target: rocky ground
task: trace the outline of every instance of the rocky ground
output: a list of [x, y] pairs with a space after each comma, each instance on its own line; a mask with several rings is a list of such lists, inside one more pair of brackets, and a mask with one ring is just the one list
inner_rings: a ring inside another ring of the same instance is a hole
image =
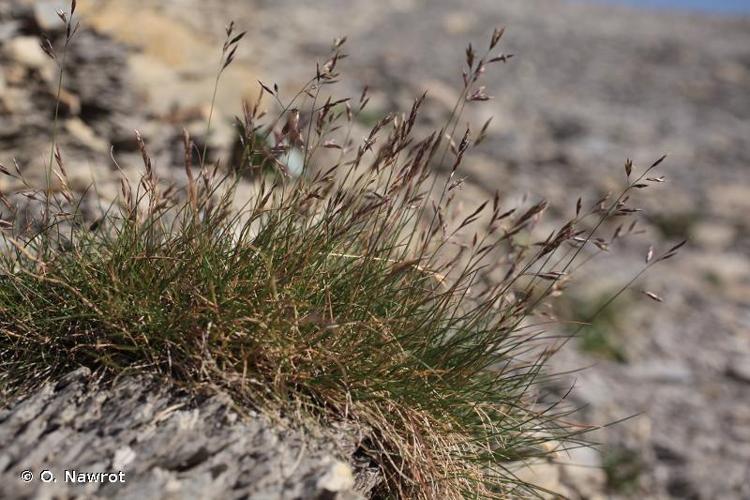
[[[197, 401], [170, 384], [144, 377], [130, 377], [113, 383], [103, 383], [85, 369], [79, 369], [56, 383], [49, 383], [30, 397], [0, 413], [0, 471], [5, 471], [0, 486], [0, 497], [8, 499], [47, 498], [96, 498], [113, 497], [137, 500], [254, 498], [272, 500], [296, 498], [355, 500], [364, 498], [358, 491], [368, 491], [367, 475], [363, 473], [356, 478], [350, 466], [336, 457], [352, 455], [354, 449], [345, 450], [343, 443], [356, 441], [351, 433], [329, 429], [326, 435], [287, 429], [283, 423], [270, 421], [262, 415], [237, 413], [228, 395], [220, 394]], [[79, 481], [79, 473], [107, 473], [107, 480]], [[109, 473], [124, 473], [110, 478]]]
[[[686, 237], [691, 240], [679, 257], [658, 266], [598, 320], [582, 341], [570, 343], [553, 364], [559, 370], [589, 367], [549, 390], [564, 393], [573, 382], [572, 402], [583, 407], [580, 419], [598, 424], [633, 417], [597, 432], [601, 448], [572, 452], [565, 465], [547, 464], [533, 469], [537, 479], [573, 498], [750, 498], [750, 340], [750, 55], [750, 19], [661, 13], [553, 0], [475, 0], [458, 3], [448, 0], [322, 0], [312, 4], [282, 0], [79, 1], [86, 27], [72, 49], [73, 68], [65, 87], [60, 135], [69, 170], [82, 188], [95, 178], [101, 199], [114, 198], [118, 188], [109, 149], [127, 172], [140, 169], [131, 129], [142, 129], [166, 177], [181, 157], [179, 135], [183, 125], [202, 138], [224, 24], [231, 18], [250, 33], [221, 87], [215, 131], [207, 140], [213, 158], [228, 152], [233, 140], [229, 117], [238, 112], [240, 97], [255, 95], [257, 79], [279, 83], [282, 93], [296, 89], [311, 73], [313, 59], [322, 57], [334, 36], [348, 34], [347, 85], [355, 93], [366, 83], [373, 87], [373, 111], [396, 110], [424, 90], [430, 91], [428, 119], [439, 120], [454, 103], [466, 41], [482, 47], [494, 26], [507, 26], [503, 49], [517, 57], [487, 75], [487, 88], [496, 99], [468, 112], [478, 123], [493, 114], [490, 136], [468, 166], [464, 198], [469, 201], [498, 189], [508, 197], [545, 196], [562, 216], [571, 214], [578, 194], [591, 201], [622, 184], [625, 157], [642, 167], [667, 152], [663, 172], [669, 182], [639, 196], [647, 234], [614, 248], [611, 256], [593, 262], [580, 274], [574, 297], [560, 307], [578, 319], [641, 268], [649, 244], [664, 246]], [[37, 46], [42, 32], [55, 33], [54, 0], [16, 1], [0, 4], [0, 161], [9, 165], [14, 156], [29, 176], [40, 176], [47, 151], [56, 84], [54, 67]], [[641, 299], [641, 288], [665, 297], [662, 305]]]

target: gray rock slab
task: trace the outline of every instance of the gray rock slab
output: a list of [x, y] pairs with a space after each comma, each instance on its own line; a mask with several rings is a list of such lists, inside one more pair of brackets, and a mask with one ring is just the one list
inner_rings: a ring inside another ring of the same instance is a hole
[[187, 498], [215, 499], [234, 498], [280, 499], [353, 499], [362, 497], [354, 488], [356, 478], [345, 456], [349, 437], [331, 431], [311, 432], [307, 430], [286, 428], [259, 414], [238, 415], [227, 396], [221, 393], [198, 402], [170, 384], [148, 377], [129, 377], [110, 384], [96, 380], [87, 369], [78, 369], [56, 383], [49, 383], [27, 396], [7, 404], [0, 411], [0, 498], [16, 499], [81, 497], [86, 498], [152, 499]]

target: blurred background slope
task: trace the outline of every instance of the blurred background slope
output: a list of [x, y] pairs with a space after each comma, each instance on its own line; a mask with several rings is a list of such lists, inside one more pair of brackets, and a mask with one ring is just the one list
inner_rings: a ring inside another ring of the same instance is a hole
[[[138, 127], [147, 138], [163, 177], [180, 177], [181, 136], [183, 126], [208, 145], [212, 158], [229, 158], [234, 141], [231, 116], [240, 112], [240, 100], [257, 95], [257, 80], [277, 84], [288, 95], [308, 79], [335, 36], [349, 35], [345, 87], [356, 97], [366, 83], [373, 89], [371, 115], [403, 108], [425, 89], [430, 103], [425, 125], [439, 125], [457, 99], [464, 45], [470, 41], [481, 47], [494, 26], [508, 27], [502, 50], [517, 56], [487, 77], [490, 105], [468, 110], [476, 124], [494, 115], [489, 138], [469, 163], [462, 197], [469, 202], [498, 190], [508, 199], [544, 196], [562, 217], [572, 214], [578, 194], [590, 202], [623, 183], [622, 164], [628, 156], [642, 167], [666, 153], [664, 172], [669, 182], [643, 196], [645, 236], [622, 245], [607, 258], [593, 261], [569, 298], [559, 305], [566, 315], [582, 320], [639, 269], [650, 243], [663, 246], [687, 238], [691, 241], [680, 256], [655, 270], [594, 322], [578, 341], [570, 343], [552, 365], [559, 370], [589, 367], [568, 377], [574, 403], [583, 407], [580, 418], [597, 424], [633, 417], [597, 433], [601, 449], [573, 451], [563, 462], [535, 468], [533, 479], [575, 498], [631, 497], [750, 498], [750, 243], [750, 16], [740, 13], [745, 2], [682, 2], [697, 9], [638, 9], [633, 6], [550, 0], [382, 0], [320, 0], [312, 3], [283, 0], [79, 0], [84, 29], [72, 47], [71, 63], [62, 98], [62, 146], [71, 176], [82, 190], [95, 178], [101, 199], [113, 199], [119, 188], [109, 149], [128, 172], [141, 170], [132, 130]], [[5, 0], [0, 5], [0, 161], [9, 166], [14, 157], [29, 177], [43, 178], [56, 85], [55, 67], [38, 46], [43, 32], [53, 35], [60, 25], [54, 12], [66, 2]], [[231, 19], [249, 34], [221, 86], [214, 132], [203, 138], [224, 26]], [[643, 303], [637, 290], [648, 289], [664, 297], [664, 304]], [[548, 390], [564, 393], [569, 386], [562, 382]], [[735, 14], [700, 11], [707, 6]], [[0, 189], [15, 188], [0, 177]], [[680, 2], [651, 2], [665, 8]]]

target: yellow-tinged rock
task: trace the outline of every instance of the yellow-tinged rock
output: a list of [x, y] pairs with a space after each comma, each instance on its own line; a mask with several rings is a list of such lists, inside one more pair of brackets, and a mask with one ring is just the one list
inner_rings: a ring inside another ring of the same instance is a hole
[[[211, 101], [214, 81], [220, 60], [223, 32], [211, 33], [197, 29], [182, 20], [174, 13], [154, 2], [139, 0], [79, 0], [78, 11], [86, 24], [122, 43], [138, 49], [129, 59], [130, 72], [135, 88], [149, 100], [150, 109], [160, 115], [170, 114], [176, 108], [182, 109], [205, 105]], [[237, 59], [224, 73], [217, 99], [216, 107], [220, 114], [232, 116], [238, 113], [242, 99], [254, 100], [257, 95], [257, 73], [248, 65]]]

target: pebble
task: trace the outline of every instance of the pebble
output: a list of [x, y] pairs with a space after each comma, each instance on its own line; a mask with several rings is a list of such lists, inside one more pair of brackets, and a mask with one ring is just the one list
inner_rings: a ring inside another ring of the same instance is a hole
[[717, 220], [703, 221], [698, 222], [691, 228], [690, 235], [693, 242], [706, 248], [716, 250], [725, 250], [735, 241], [737, 234], [737, 230], [733, 225]]
[[740, 252], [710, 252], [706, 251], [701, 253], [687, 256], [685, 256], [683, 260], [702, 272], [716, 280], [724, 286], [745, 282], [750, 276], [750, 262], [747, 257]]
[[329, 492], [340, 492], [350, 490], [354, 485], [354, 479], [351, 468], [346, 464], [336, 460], [321, 477], [317, 480], [317, 487], [322, 490]]
[[693, 379], [693, 372], [689, 365], [682, 361], [676, 360], [657, 360], [633, 365], [630, 370], [631, 375], [635, 378], [646, 379], [653, 382], [668, 383], [676, 383], [683, 384], [690, 383]]
[[550, 492], [555, 492], [550, 494], [542, 493], [541, 498], [566, 498], [570, 497], [568, 489], [561, 481], [561, 467], [557, 464], [551, 463], [541, 460], [537, 460], [523, 465], [517, 470], [512, 470], [513, 474], [520, 480], [532, 484], [536, 485]]
[[107, 152], [109, 148], [108, 142], [97, 136], [91, 128], [79, 118], [74, 118], [66, 121], [65, 124], [65, 128], [68, 133], [84, 146], [89, 149], [96, 152]]
[[580, 447], [568, 450], [562, 454], [560, 461], [562, 464], [562, 481], [572, 489], [576, 491], [584, 498], [602, 498], [599, 493], [605, 490], [607, 479], [605, 471], [602, 468], [600, 453], [594, 448], [590, 447]]
[[36, 0], [34, 4], [34, 18], [40, 29], [46, 32], [63, 29], [64, 25], [57, 14], [58, 10], [68, 11], [69, 7], [69, 2], [61, 0]]
[[471, 29], [476, 23], [476, 19], [471, 15], [465, 11], [457, 11], [446, 14], [442, 19], [442, 25], [446, 32], [453, 35], [460, 35], [465, 33]]
[[136, 453], [130, 446], [126, 445], [116, 450], [112, 463], [112, 468], [116, 470], [122, 470], [136, 458]]
[[726, 371], [727, 376], [737, 381], [750, 384], [750, 355], [745, 355], [736, 357], [730, 360], [727, 366]]
[[22, 23], [15, 21], [0, 23], [0, 42], [4, 42], [9, 39], [15, 36], [18, 32]]
[[708, 189], [708, 197], [711, 208], [714, 212], [730, 216], [750, 210], [750, 185], [742, 183], [736, 183], [734, 184], [724, 184], [713, 186]]
[[13, 39], [6, 43], [4, 49], [7, 56], [13, 60], [29, 68], [40, 70], [45, 70], [53, 66], [54, 62], [45, 54], [40, 45], [40, 41], [37, 37], [29, 36], [21, 36]]

